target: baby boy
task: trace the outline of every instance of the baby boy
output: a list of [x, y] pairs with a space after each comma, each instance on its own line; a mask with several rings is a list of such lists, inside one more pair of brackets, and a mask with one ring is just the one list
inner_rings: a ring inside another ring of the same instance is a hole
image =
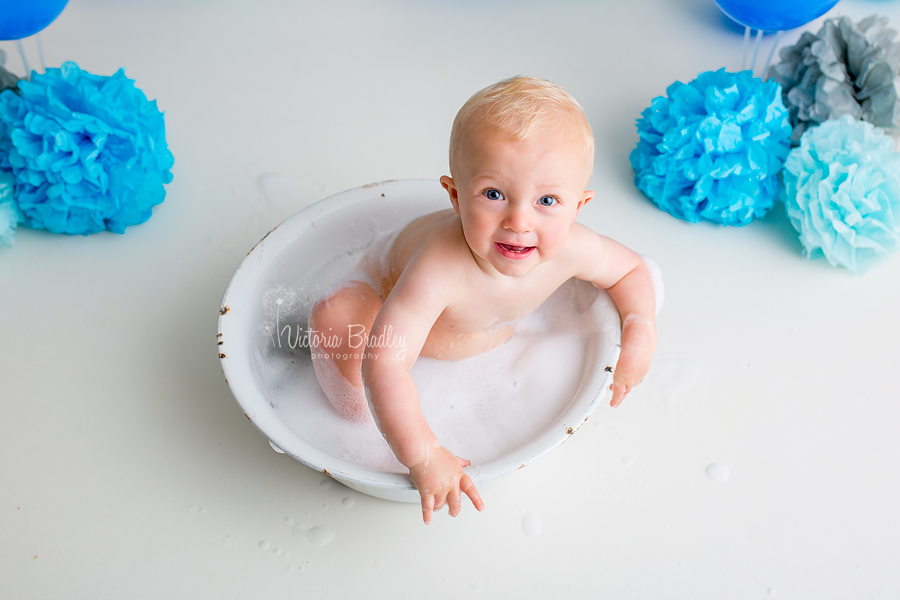
[[479, 511], [485, 507], [473, 483], [462, 468], [471, 464], [441, 445], [424, 418], [410, 370], [418, 356], [457, 360], [489, 351], [509, 338], [517, 321], [534, 310], [567, 280], [575, 276], [608, 291], [619, 311], [623, 322], [621, 352], [613, 378], [611, 406], [617, 406], [647, 372], [656, 343], [654, 286], [649, 270], [637, 253], [574, 222], [581, 208], [595, 196], [587, 187], [592, 174], [594, 143], [589, 123], [578, 103], [563, 89], [542, 79], [516, 77], [493, 85], [475, 94], [460, 110], [452, 126], [450, 145], [450, 176], [440, 178], [453, 207], [419, 217], [390, 236], [376, 242], [361, 261], [362, 277], [346, 282], [317, 302], [309, 317], [309, 329], [339, 339], [341, 346], [312, 350], [317, 377], [334, 408], [350, 418], [369, 418], [370, 412], [398, 460], [409, 469], [411, 479], [420, 493], [424, 522], [430, 523], [433, 512], [447, 505], [451, 516], [458, 515], [464, 493]]

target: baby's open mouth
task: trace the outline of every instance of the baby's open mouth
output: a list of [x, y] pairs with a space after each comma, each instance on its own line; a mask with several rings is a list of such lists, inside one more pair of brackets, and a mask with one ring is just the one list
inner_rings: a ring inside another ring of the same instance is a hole
[[496, 242], [496, 244], [501, 253], [505, 256], [517, 258], [523, 258], [531, 253], [537, 247], [531, 246], [520, 246]]

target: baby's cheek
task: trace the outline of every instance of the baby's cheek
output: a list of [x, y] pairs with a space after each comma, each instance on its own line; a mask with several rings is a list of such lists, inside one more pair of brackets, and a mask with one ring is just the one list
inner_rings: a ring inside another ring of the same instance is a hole
[[539, 241], [539, 249], [543, 257], [546, 259], [552, 258], [556, 256], [562, 251], [568, 236], [568, 230], [561, 232], [556, 232], [543, 235]]

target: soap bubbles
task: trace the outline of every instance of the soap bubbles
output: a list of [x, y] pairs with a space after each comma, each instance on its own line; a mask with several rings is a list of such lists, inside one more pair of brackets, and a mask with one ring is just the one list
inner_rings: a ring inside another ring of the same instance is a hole
[[17, 40], [31, 36], [46, 28], [62, 11], [69, 0], [0, 0], [0, 40]]
[[737, 22], [747, 27], [764, 31], [784, 31], [802, 26], [812, 21], [825, 13], [837, 4], [838, 0], [714, 0], [722, 12]]

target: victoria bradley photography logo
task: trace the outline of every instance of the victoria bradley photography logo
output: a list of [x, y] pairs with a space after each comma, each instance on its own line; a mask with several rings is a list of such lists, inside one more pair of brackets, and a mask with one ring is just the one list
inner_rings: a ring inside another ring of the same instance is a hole
[[368, 350], [372, 348], [398, 350], [397, 359], [404, 360], [407, 350], [404, 336], [395, 335], [390, 325], [380, 332], [371, 332], [367, 338], [365, 328], [362, 324], [347, 324], [346, 345], [341, 353], [335, 352], [342, 347], [341, 336], [335, 333], [327, 333], [306, 329], [306, 318], [313, 302], [303, 293], [302, 297], [290, 286], [278, 283], [263, 294], [263, 310], [268, 319], [262, 323], [259, 329], [262, 334], [266, 335], [274, 348], [309, 348], [316, 354], [315, 358], [327, 358], [348, 360], [352, 358], [373, 358], [379, 355]]

